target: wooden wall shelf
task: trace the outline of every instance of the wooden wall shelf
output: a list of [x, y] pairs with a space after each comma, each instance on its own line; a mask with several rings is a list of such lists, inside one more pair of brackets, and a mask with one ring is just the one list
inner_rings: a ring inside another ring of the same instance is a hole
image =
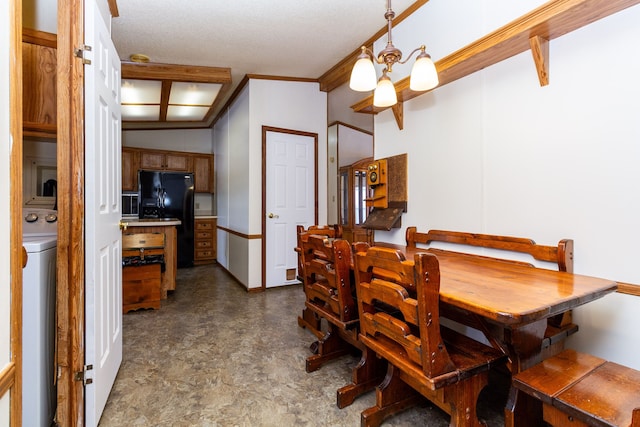
[[[548, 83], [548, 41], [556, 38], [603, 18], [640, 3], [640, 0], [552, 0], [482, 38], [436, 62], [440, 82], [439, 86], [442, 86], [525, 51], [531, 48], [541, 86]], [[395, 83], [399, 104], [422, 95], [427, 92], [414, 92], [409, 89], [409, 76]], [[373, 106], [373, 94], [350, 107], [356, 112], [376, 114], [387, 109]], [[402, 115], [394, 114], [401, 130], [402, 128]]]

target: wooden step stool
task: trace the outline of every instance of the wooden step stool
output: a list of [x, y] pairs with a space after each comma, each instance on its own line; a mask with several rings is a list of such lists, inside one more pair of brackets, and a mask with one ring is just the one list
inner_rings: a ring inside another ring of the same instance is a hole
[[123, 235], [123, 257], [140, 257], [140, 265], [123, 266], [123, 313], [142, 308], [159, 309], [161, 296], [161, 262], [145, 263], [145, 257], [162, 257], [164, 252], [164, 233], [141, 233], [137, 234]]
[[640, 372], [636, 370], [587, 354], [579, 353], [571, 349], [567, 349], [555, 356], [545, 360], [537, 365], [514, 376], [512, 386], [540, 400], [543, 404], [543, 420], [555, 427], [568, 426], [599, 426], [640, 427]]

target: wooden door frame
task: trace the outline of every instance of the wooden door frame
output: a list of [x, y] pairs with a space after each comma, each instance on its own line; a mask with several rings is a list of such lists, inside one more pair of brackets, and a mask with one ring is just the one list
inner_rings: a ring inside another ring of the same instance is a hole
[[317, 225], [318, 219], [318, 133], [315, 133], [267, 126], [263, 125], [262, 128], [262, 262], [262, 280], [261, 291], [266, 290], [266, 235], [266, 198], [267, 178], [266, 174], [267, 162], [267, 132], [272, 132], [303, 136], [314, 138], [314, 220]]
[[74, 49], [84, 44], [84, 0], [69, 0], [58, 3], [57, 70], [57, 147], [58, 195], [57, 296], [57, 355], [58, 377], [57, 421], [59, 426], [84, 426], [84, 391], [83, 382], [74, 380], [74, 373], [82, 371], [84, 360], [84, 286], [85, 282], [84, 209], [84, 73], [82, 60], [74, 56]]
[[9, 28], [9, 51], [14, 53], [9, 61], [9, 132], [13, 141], [9, 155], [10, 169], [10, 209], [10, 251], [9, 272], [11, 277], [10, 282], [10, 346], [11, 356], [8, 369], [0, 371], [0, 398], [9, 392], [10, 406], [9, 411], [10, 423], [11, 427], [19, 427], [22, 423], [22, 277], [23, 262], [27, 260], [22, 245], [22, 194], [23, 134], [22, 125], [23, 121], [22, 56], [22, 0], [9, 0], [8, 6], [10, 23]]

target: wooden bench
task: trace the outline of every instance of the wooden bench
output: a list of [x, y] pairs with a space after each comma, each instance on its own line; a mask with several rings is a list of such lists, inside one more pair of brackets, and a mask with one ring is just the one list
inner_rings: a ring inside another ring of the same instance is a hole
[[364, 345], [378, 356], [388, 361], [388, 370], [383, 383], [376, 388], [376, 405], [362, 412], [361, 421], [362, 426], [378, 426], [388, 417], [413, 405], [421, 394], [452, 416], [450, 426], [482, 426], [476, 415], [476, 402], [481, 391], [488, 382], [488, 370], [505, 362], [508, 356], [499, 351], [440, 325], [440, 271], [437, 257], [428, 253], [417, 253], [413, 261], [407, 261], [399, 250], [381, 247], [371, 247], [365, 252], [356, 252], [355, 257], [355, 271], [360, 321], [360, 339]]
[[[143, 308], [159, 309], [161, 304], [161, 279], [162, 271], [161, 267], [164, 262], [165, 235], [161, 233], [138, 233], [122, 235], [123, 261], [127, 259], [134, 260], [130, 265], [123, 265], [122, 279], [123, 287], [123, 313]], [[149, 263], [150, 258], [155, 260]]]
[[[449, 244], [464, 245], [503, 251], [497, 255], [490, 258], [498, 258], [510, 262], [528, 265], [534, 267], [530, 262], [516, 260], [501, 257], [516, 254], [527, 254], [536, 260], [547, 262], [556, 265], [559, 271], [573, 273], [573, 240], [569, 239], [560, 240], [557, 246], [548, 246], [536, 244], [533, 240], [526, 238], [440, 230], [430, 230], [426, 233], [418, 232], [416, 227], [407, 227], [406, 234], [406, 243], [408, 248], [417, 248], [419, 244], [428, 247], [434, 242], [443, 242]], [[570, 335], [578, 331], [578, 326], [572, 323], [571, 312], [570, 310], [559, 315], [549, 318], [544, 340], [542, 344], [543, 352], [543, 357], [556, 354], [564, 348], [564, 341]]]
[[[330, 238], [341, 238], [343, 230], [341, 225], [311, 225], [305, 230], [302, 225], [297, 225], [297, 245], [294, 249], [298, 254], [298, 279], [304, 284], [303, 266], [302, 257], [302, 239], [306, 239], [310, 235], [318, 235]], [[298, 317], [298, 325], [310, 331], [319, 339], [325, 334], [321, 329], [321, 325], [320, 318], [315, 315], [305, 307], [302, 311], [302, 315]]]
[[[544, 421], [555, 427], [572, 426], [597, 426], [640, 427], [640, 372], [636, 370], [589, 355], [568, 349], [518, 374], [513, 377], [510, 401], [514, 398], [517, 390], [524, 392], [542, 401]], [[515, 425], [519, 425], [519, 421], [515, 419]]]
[[[306, 297], [305, 307], [316, 318], [325, 320], [328, 328], [311, 347], [313, 354], [306, 359], [306, 372], [316, 371], [325, 363], [348, 353], [360, 353], [365, 347], [358, 341], [359, 321], [355, 288], [352, 278], [352, 252], [349, 243], [342, 239], [330, 240], [320, 235], [308, 235], [301, 239], [301, 251], [303, 262], [304, 285]], [[337, 391], [337, 406], [342, 408], [352, 403], [357, 396], [373, 389], [382, 380], [384, 371], [374, 374], [369, 373], [364, 381], [355, 375], [353, 383]]]

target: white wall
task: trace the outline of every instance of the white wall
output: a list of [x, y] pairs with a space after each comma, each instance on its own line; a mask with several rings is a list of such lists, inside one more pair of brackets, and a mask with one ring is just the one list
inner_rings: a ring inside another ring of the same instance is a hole
[[[404, 131], [399, 131], [390, 109], [375, 117], [375, 158], [408, 153], [408, 212], [402, 216], [403, 229], [376, 233], [376, 239], [403, 243], [405, 226], [415, 225], [422, 230], [437, 228], [531, 237], [541, 244], [555, 245], [562, 237], [575, 239], [575, 273], [640, 284], [640, 270], [636, 268], [640, 230], [640, 199], [637, 188], [640, 181], [640, 124], [637, 101], [640, 97], [640, 57], [629, 52], [629, 45], [640, 39], [640, 6], [633, 7], [550, 42], [550, 85], [540, 88], [530, 51], [523, 53], [404, 104]], [[501, 2], [494, 0], [464, 0], [456, 2], [429, 2], [394, 31], [394, 43], [402, 50], [424, 43], [436, 60], [538, 6], [543, 1]], [[569, 346], [640, 369], [640, 329], [632, 326], [639, 323], [640, 298], [616, 293], [574, 311], [574, 320], [581, 330], [569, 340]], [[394, 80], [406, 76], [410, 70], [395, 72]], [[441, 17], [456, 16], [455, 21]]]
[[327, 139], [326, 94], [319, 91], [318, 83], [309, 83], [252, 79], [230, 107], [228, 111], [216, 124], [213, 132], [218, 184], [218, 224], [241, 235], [218, 230], [218, 250], [223, 252], [222, 259], [219, 253], [218, 261], [247, 288], [262, 287], [262, 241], [258, 238], [246, 238], [262, 234], [262, 125], [267, 126], [318, 133], [318, 199], [320, 221], [326, 221]]
[[328, 93], [327, 97], [328, 109], [328, 123], [332, 123], [337, 121], [342, 122], [369, 132], [373, 132], [373, 116], [366, 114], [355, 113], [351, 107], [355, 103], [363, 98], [365, 94], [351, 90], [348, 83], [346, 83]]
[[[3, 95], [0, 99], [0, 219], [0, 241], [5, 242], [0, 248], [0, 307], [0, 372], [7, 368], [11, 360], [10, 343], [10, 328], [11, 324], [10, 311], [11, 298], [10, 253], [9, 239], [10, 235], [10, 168], [10, 155], [12, 142], [9, 130], [10, 120], [9, 95], [9, 81], [10, 53], [9, 44], [11, 23], [14, 18], [9, 15], [10, 7], [8, 2], [0, 2], [0, 91]], [[8, 393], [0, 396], [0, 425], [9, 425], [10, 398]]]

